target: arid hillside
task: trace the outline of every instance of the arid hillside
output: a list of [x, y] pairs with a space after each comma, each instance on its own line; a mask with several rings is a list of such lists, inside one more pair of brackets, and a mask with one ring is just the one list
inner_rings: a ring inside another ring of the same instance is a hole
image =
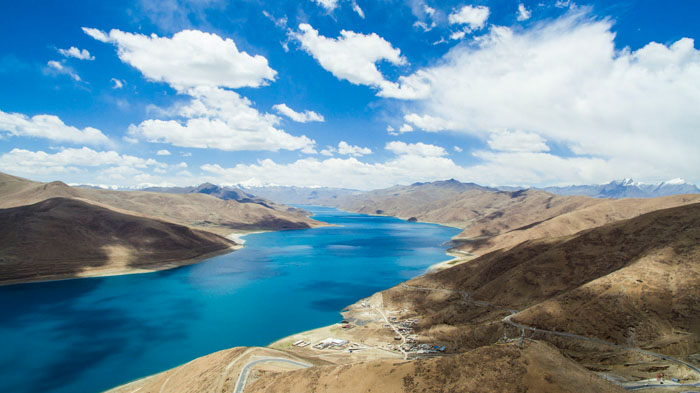
[[354, 393], [377, 392], [387, 393], [506, 392], [520, 393], [531, 392], [549, 393], [624, 392], [625, 390], [599, 378], [560, 354], [558, 350], [544, 343], [532, 342], [521, 349], [514, 345], [503, 346], [495, 345], [483, 347], [454, 356], [409, 361], [391, 360], [377, 360], [349, 365], [326, 366], [279, 373], [264, 373], [244, 390], [249, 393], [277, 392], [282, 393], [300, 393], [313, 392], [322, 393], [341, 392]]
[[[468, 262], [436, 273], [423, 276], [383, 292], [384, 303], [393, 309], [403, 309], [421, 318], [420, 332], [434, 341], [448, 343], [464, 350], [493, 342], [509, 330], [502, 319], [514, 311], [513, 321], [541, 329], [572, 333], [625, 345], [649, 349], [685, 358], [700, 352], [700, 253], [700, 203], [647, 213], [632, 219], [617, 222], [564, 237], [528, 241], [510, 249], [495, 251]], [[584, 351], [576, 356], [596, 364], [601, 360]], [[510, 329], [510, 335], [519, 334], [518, 329]], [[432, 291], [425, 288], [441, 288], [447, 291]], [[626, 362], [624, 357], [608, 363]]]
[[474, 255], [482, 255], [501, 248], [508, 248], [529, 240], [572, 235], [580, 231], [631, 218], [653, 211], [700, 202], [700, 194], [680, 195], [647, 199], [603, 199], [581, 196], [561, 196], [538, 190], [500, 191], [472, 184], [450, 180], [428, 183], [419, 183], [409, 186], [401, 186], [338, 198], [335, 205], [341, 209], [368, 214], [380, 214], [426, 222], [431, 222], [463, 228], [463, 232], [455, 237], [455, 250]]
[[526, 241], [530, 240], [572, 235], [580, 231], [631, 218], [653, 211], [696, 203], [700, 203], [700, 194], [680, 195], [646, 199], [594, 199], [583, 197], [548, 196], [541, 191], [527, 190], [517, 199], [522, 199], [522, 203], [511, 204], [475, 221], [456, 237], [457, 250], [480, 255], [499, 249], [512, 247]]
[[236, 230], [275, 230], [309, 228], [323, 224], [306, 217], [306, 212], [280, 205], [275, 205], [275, 209], [255, 203], [241, 203], [234, 200], [224, 200], [202, 193], [175, 194], [135, 191], [117, 191], [71, 187], [61, 182], [39, 183], [0, 173], [0, 208], [13, 207], [36, 203], [50, 198], [59, 197], [78, 199], [124, 213], [137, 215], [171, 222], [210, 231], [224, 236]]
[[191, 263], [198, 259], [231, 250], [235, 243], [214, 234], [167, 222], [120, 213], [75, 199], [63, 198], [52, 198], [30, 205], [0, 210], [0, 283], [23, 282], [50, 279], [115, 274], [140, 270], [159, 269]]
[[491, 345], [454, 356], [406, 361], [398, 359], [380, 359], [357, 363], [338, 365], [320, 363], [316, 360], [302, 359], [281, 351], [262, 348], [234, 348], [214, 353], [194, 360], [184, 365], [138, 381], [112, 389], [107, 393], [176, 393], [234, 392], [242, 368], [247, 364], [267, 358], [287, 359], [314, 364], [310, 369], [277, 362], [261, 363], [250, 372], [243, 391], [247, 393], [269, 392], [282, 393], [333, 393], [337, 392], [358, 393], [374, 392], [389, 393], [505, 392], [578, 393], [621, 393], [625, 390], [597, 377], [592, 373], [563, 356], [556, 348], [541, 342], [528, 342], [522, 349], [515, 345]]

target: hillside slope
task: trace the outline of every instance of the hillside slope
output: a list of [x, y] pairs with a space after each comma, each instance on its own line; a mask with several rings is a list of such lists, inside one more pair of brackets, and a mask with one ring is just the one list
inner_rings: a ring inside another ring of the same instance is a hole
[[14, 207], [36, 203], [50, 198], [59, 197], [79, 199], [120, 212], [173, 222], [178, 224], [195, 227], [222, 235], [227, 235], [235, 230], [275, 230], [309, 228], [323, 224], [307, 217], [306, 212], [276, 204], [277, 209], [253, 203], [240, 203], [234, 200], [223, 200], [203, 193], [175, 194], [134, 191], [117, 191], [71, 187], [61, 182], [39, 183], [0, 173], [0, 208]]
[[686, 205], [700, 202], [700, 194], [683, 195], [646, 199], [626, 199], [614, 200], [600, 199], [594, 200], [582, 197], [549, 196], [540, 191], [528, 190], [522, 192], [521, 201], [493, 211], [490, 215], [474, 221], [455, 237], [458, 245], [456, 249], [465, 252], [480, 255], [499, 249], [512, 247], [525, 241], [571, 235], [584, 230], [639, 216], [652, 211]]
[[410, 186], [401, 186], [338, 198], [335, 205], [345, 210], [368, 214], [381, 214], [427, 222], [433, 222], [463, 228], [462, 232], [455, 237], [455, 250], [474, 255], [482, 255], [501, 248], [508, 248], [529, 240], [572, 235], [580, 231], [631, 218], [653, 211], [700, 202], [700, 194], [678, 195], [646, 199], [604, 199], [581, 196], [564, 196], [533, 189], [514, 191], [500, 191], [472, 184], [449, 180], [429, 183], [417, 183]]
[[532, 342], [521, 349], [514, 345], [504, 346], [494, 345], [480, 348], [454, 356], [410, 361], [378, 360], [348, 365], [329, 366], [310, 368], [280, 373], [267, 373], [245, 388], [248, 393], [265, 392], [296, 393], [315, 392], [320, 393], [343, 392], [352, 393], [377, 392], [387, 393], [496, 392], [508, 392], [519, 393], [532, 392], [549, 393], [624, 392], [625, 390], [596, 377], [560, 354], [557, 350], [544, 343]]
[[[250, 373], [244, 391], [248, 393], [264, 392], [287, 393], [320, 393], [343, 392], [352, 393], [379, 392], [383, 393], [446, 392], [475, 392], [608, 393], [624, 392], [625, 390], [599, 378], [560, 354], [556, 349], [546, 343], [530, 342], [524, 347], [492, 345], [449, 357], [404, 361], [396, 359], [381, 359], [342, 365], [325, 365], [321, 363], [309, 368], [301, 369], [277, 363], [260, 364]], [[136, 391], [144, 393], [176, 393], [233, 392], [242, 367], [253, 360], [267, 358], [285, 358], [302, 360], [285, 352], [261, 348], [242, 348], [238, 347], [214, 353], [194, 360], [184, 365], [138, 381], [112, 389], [108, 393], [130, 393]]]
[[61, 278], [90, 276], [164, 268], [191, 263], [197, 259], [228, 251], [236, 244], [217, 235], [166, 222], [116, 212], [78, 200], [66, 198], [52, 198], [31, 205], [5, 209], [0, 209], [0, 283], [21, 282]]
[[[509, 330], [501, 320], [512, 310], [519, 310], [512, 320], [543, 329], [567, 332], [637, 347], [647, 348], [685, 358], [700, 352], [700, 283], [700, 203], [647, 213], [632, 219], [617, 222], [564, 237], [529, 241], [507, 250], [495, 251], [463, 264], [432, 274], [420, 277], [383, 292], [384, 302], [393, 309], [409, 310], [409, 314], [421, 316], [420, 333], [435, 341], [448, 343], [464, 350], [493, 342]], [[607, 356], [607, 364], [627, 363], [627, 358], [612, 359], [602, 351], [594, 355], [579, 348], [576, 356], [599, 366], [601, 359], [594, 356]], [[429, 292], [415, 288], [445, 288], [455, 291]], [[465, 291], [471, 300], [468, 304], [458, 291]], [[560, 348], [570, 349], [567, 343]]]

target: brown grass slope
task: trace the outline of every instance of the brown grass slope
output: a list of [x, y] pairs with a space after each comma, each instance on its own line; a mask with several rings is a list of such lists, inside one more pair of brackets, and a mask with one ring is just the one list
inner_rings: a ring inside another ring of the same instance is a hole
[[95, 204], [123, 213], [143, 216], [198, 228], [224, 235], [234, 230], [275, 230], [309, 228], [322, 224], [307, 217], [301, 212], [284, 208], [277, 210], [257, 204], [237, 202], [233, 200], [222, 200], [206, 194], [170, 194], [134, 191], [120, 191], [74, 188], [61, 182], [39, 183], [0, 173], [0, 208], [13, 207], [36, 203], [54, 197], [65, 197], [83, 200]]
[[511, 205], [475, 222], [456, 237], [461, 244], [456, 249], [480, 255], [502, 248], [509, 248], [528, 240], [572, 235], [580, 231], [631, 218], [653, 211], [700, 202], [700, 194], [682, 195], [645, 199], [621, 199], [617, 200], [599, 199], [594, 200], [584, 197], [551, 197], [544, 199], [541, 191], [528, 190], [523, 193], [522, 203]]
[[[468, 291], [474, 299], [491, 302], [499, 306], [523, 311], [514, 320], [551, 330], [565, 331], [621, 343], [660, 349], [667, 352], [684, 355], [700, 351], [700, 263], [700, 204], [694, 204], [649, 213], [627, 220], [584, 231], [572, 236], [529, 241], [507, 250], [495, 251], [461, 265], [409, 281], [408, 285], [458, 289]], [[424, 317], [421, 326], [423, 332], [464, 347], [478, 346], [497, 338], [503, 325], [499, 320], [508, 313], [501, 309], [468, 305], [456, 294], [427, 293], [398, 286], [384, 292], [385, 302], [397, 308], [406, 307]]]
[[393, 393], [510, 392], [514, 393], [535, 392], [545, 393], [564, 392], [580, 393], [595, 392], [624, 392], [625, 390], [596, 377], [560, 354], [557, 350], [544, 343], [532, 342], [521, 349], [514, 345], [504, 346], [494, 345], [480, 348], [454, 356], [410, 361], [380, 360], [348, 365], [318, 367], [281, 373], [266, 373], [245, 388], [248, 393], [276, 392], [281, 393], [321, 393], [340, 392], [353, 393], [370, 392]]
[[235, 243], [217, 235], [175, 224], [116, 212], [78, 200], [66, 198], [51, 198], [32, 205], [0, 210], [0, 283], [49, 279], [120, 272], [136, 269], [156, 269], [168, 264], [183, 264], [198, 258], [229, 250]]

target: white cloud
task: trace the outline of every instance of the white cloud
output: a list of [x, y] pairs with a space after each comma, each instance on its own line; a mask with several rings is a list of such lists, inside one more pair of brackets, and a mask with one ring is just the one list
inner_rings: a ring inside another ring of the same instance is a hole
[[167, 165], [152, 159], [145, 159], [128, 155], [122, 155], [114, 151], [96, 151], [86, 147], [80, 149], [68, 148], [52, 154], [41, 151], [32, 151], [16, 148], [7, 153], [0, 155], [0, 166], [4, 170], [17, 175], [48, 175], [53, 174], [88, 173], [93, 176], [95, 169], [103, 168], [96, 178], [125, 180], [129, 177], [144, 175], [144, 170], [150, 170], [158, 168], [165, 169]]
[[317, 122], [322, 122], [325, 120], [323, 116], [313, 111], [307, 110], [303, 112], [297, 112], [287, 106], [287, 105], [283, 103], [272, 106], [279, 113], [288, 117], [294, 121], [303, 123], [316, 121]]
[[372, 150], [368, 148], [358, 146], [350, 145], [344, 141], [339, 142], [337, 152], [342, 155], [348, 155], [356, 157], [371, 154]]
[[285, 16], [278, 18], [274, 17], [274, 16], [265, 10], [262, 11], [262, 12], [264, 16], [274, 23], [278, 28], [286, 28], [288, 20], [289, 19]]
[[[555, 171], [565, 179], [607, 181], [613, 176], [642, 178], [650, 180], [674, 177], [698, 178], [693, 168], [700, 168], [700, 156], [697, 152], [697, 125], [700, 121], [700, 55], [692, 39], [685, 38], [669, 45], [650, 43], [637, 50], [616, 50], [611, 21], [592, 18], [585, 9], [575, 9], [559, 19], [539, 22], [529, 28], [515, 31], [504, 27], [492, 27], [489, 33], [476, 39], [469, 45], [457, 45], [434, 67], [421, 69], [430, 85], [430, 96], [417, 102], [406, 113], [429, 113], [454, 125], [453, 131], [468, 133], [487, 141], [491, 130], [526, 130], [540, 139], [520, 142], [544, 149], [544, 141], [568, 148], [575, 157], [562, 159], [568, 169], [574, 162], [611, 171], [609, 175], [599, 178], [593, 175], [567, 176], [565, 172]], [[532, 154], [542, 162], [558, 162], [558, 158], [550, 154]], [[621, 165], [630, 172], [624, 173], [610, 166], [621, 162], [637, 165]], [[650, 162], [657, 169], [647, 173], [634, 168], [648, 168]], [[518, 156], [498, 152], [498, 158]], [[541, 179], [553, 179], [548, 175], [537, 172]], [[519, 162], [519, 166], [528, 166], [530, 162]], [[504, 146], [493, 139], [494, 146]]]
[[546, 140], [537, 134], [524, 132], [520, 130], [512, 131], [502, 130], [492, 132], [488, 142], [489, 147], [494, 150], [500, 151], [517, 152], [536, 152], [549, 151], [549, 148], [546, 144]]
[[207, 179], [212, 182], [237, 184], [249, 182], [286, 185], [343, 187], [367, 190], [387, 187], [396, 184], [406, 184], [418, 181], [432, 181], [444, 173], [459, 173], [459, 168], [450, 159], [443, 157], [401, 154], [386, 162], [373, 164], [362, 162], [353, 157], [345, 158], [329, 158], [322, 160], [311, 158], [301, 159], [288, 164], [280, 164], [268, 159], [249, 165], [239, 164], [231, 168], [224, 168], [217, 164], [206, 164], [200, 168], [210, 175]]
[[89, 60], [91, 61], [95, 59], [94, 56], [91, 56], [88, 50], [84, 49], [81, 50], [73, 46], [68, 49], [58, 49], [58, 52], [65, 57], [71, 57], [76, 58], [82, 60]]
[[573, 1], [567, 0], [557, 0], [555, 4], [555, 7], [560, 8], [574, 8], [577, 6], [576, 5]]
[[463, 149], [462, 148], [458, 146], [454, 146], [453, 149], [454, 151], [459, 153], [463, 152]]
[[327, 146], [327, 148], [320, 151], [320, 154], [326, 156], [330, 157], [334, 155], [334, 154], [338, 150], [331, 146]]
[[131, 137], [144, 139], [150, 142], [167, 143], [181, 147], [204, 148], [213, 148], [227, 151], [256, 150], [276, 151], [281, 150], [301, 150], [308, 153], [313, 152], [314, 141], [305, 136], [297, 137], [276, 128], [279, 118], [271, 114], [263, 114], [257, 111], [249, 100], [230, 90], [202, 86], [185, 91], [194, 98], [189, 104], [175, 109], [180, 120], [147, 120], [138, 125], [130, 125], [128, 133]]
[[319, 35], [318, 31], [308, 24], [299, 24], [299, 32], [291, 33], [291, 36], [300, 42], [303, 49], [314, 57], [322, 67], [333, 74], [336, 78], [346, 80], [357, 85], [371, 86], [381, 90], [398, 88], [395, 83], [387, 81], [377, 68], [376, 63], [383, 60], [395, 65], [405, 65], [406, 61], [399, 49], [394, 48], [390, 43], [375, 33], [367, 35], [350, 31], [342, 30], [339, 38], [330, 38]]
[[410, 132], [414, 131], [414, 129], [411, 125], [404, 123], [399, 129], [399, 133], [403, 133]]
[[523, 3], [519, 3], [518, 8], [518, 13], [517, 20], [520, 21], [524, 21], [530, 19], [531, 15], [531, 11], [527, 9]]
[[476, 6], [466, 5], [457, 11], [450, 14], [448, 20], [450, 24], [454, 24], [467, 25], [470, 30], [477, 30], [483, 28], [487, 19], [488, 19], [490, 12], [488, 7], [484, 6]]
[[338, 5], [338, 0], [313, 0], [316, 4], [322, 7], [328, 12], [330, 12], [337, 8], [339, 4]]
[[163, 156], [168, 156], [172, 154], [167, 150], [163, 149], [164, 150], [158, 150], [156, 154], [156, 155]]
[[382, 84], [381, 89], [376, 95], [387, 98], [393, 98], [407, 100], [412, 100], [425, 98], [429, 96], [431, 91], [430, 83], [431, 83], [429, 75], [420, 70], [408, 76], [399, 76], [398, 83], [394, 83], [386, 81]]
[[444, 148], [435, 145], [427, 144], [420, 142], [413, 144], [409, 144], [399, 141], [393, 141], [386, 144], [385, 148], [394, 153], [400, 155], [412, 155], [424, 157], [441, 157], [447, 155], [447, 153]]
[[104, 145], [109, 144], [109, 140], [100, 130], [90, 127], [86, 127], [82, 129], [66, 125], [61, 119], [56, 116], [43, 114], [31, 117], [18, 113], [7, 113], [0, 110], [0, 136], [3, 131], [12, 136], [44, 138], [54, 141], [61, 142], [68, 142], [77, 144], [100, 145]]
[[452, 129], [456, 127], [448, 121], [441, 118], [428, 115], [420, 115], [413, 113], [404, 116], [404, 120], [409, 123], [411, 123], [417, 127], [425, 131], [431, 132], [442, 131]]
[[154, 81], [166, 82], [179, 91], [183, 91], [194, 86], [219, 86], [231, 88], [250, 87], [258, 87], [275, 79], [276, 72], [268, 66], [267, 58], [259, 55], [252, 56], [238, 49], [234, 41], [230, 39], [223, 39], [218, 35], [195, 30], [183, 30], [170, 37], [160, 37], [154, 34], [149, 36], [124, 32], [114, 29], [107, 33], [91, 28], [83, 28], [84, 32], [99, 41], [111, 43], [117, 46], [119, 58], [124, 62], [138, 69], [147, 78]]
[[119, 89], [123, 88], [124, 84], [121, 80], [115, 78], [111, 78], [110, 80], [113, 84], [112, 88], [115, 89]]
[[429, 6], [422, 0], [412, 0], [411, 3], [412, 12], [418, 19], [413, 25], [414, 28], [419, 28], [426, 32], [431, 30], [437, 26], [436, 20], [437, 12], [435, 8]]
[[359, 6], [356, 1], [353, 0], [352, 4], [352, 8], [363, 20], [365, 17], [364, 11], [359, 7]]
[[70, 76], [73, 80], [77, 81], [81, 81], [80, 77], [72, 68], [61, 63], [57, 61], [47, 61], [47, 65], [49, 68], [49, 73], [54, 74], [61, 74]]
[[450, 34], [450, 39], [453, 40], [460, 40], [464, 38], [466, 36], [467, 32], [466, 30], [459, 30], [461, 31], [457, 31]]

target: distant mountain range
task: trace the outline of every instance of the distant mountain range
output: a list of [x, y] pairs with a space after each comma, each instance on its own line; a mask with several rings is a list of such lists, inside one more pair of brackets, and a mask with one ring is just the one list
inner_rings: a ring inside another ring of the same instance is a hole
[[[348, 197], [381, 193], [396, 189], [414, 188], [426, 185], [445, 190], [462, 192], [471, 189], [514, 192], [528, 189], [527, 187], [507, 186], [487, 187], [472, 183], [465, 183], [452, 179], [447, 180], [423, 183], [414, 183], [408, 186], [396, 186], [381, 190], [365, 191], [344, 188], [322, 187], [305, 187], [270, 185], [258, 186], [222, 186], [209, 183], [204, 183], [198, 186], [176, 187], [114, 188], [116, 190], [135, 190], [179, 194], [201, 193], [211, 195], [223, 200], [234, 200], [241, 203], [254, 203], [269, 207], [271, 203], [320, 205], [333, 206], [338, 205], [338, 200]], [[685, 194], [700, 194], [700, 188], [679, 178], [652, 184], [637, 182], [631, 179], [615, 180], [605, 184], [575, 185], [566, 186], [532, 187], [534, 189], [565, 196], [583, 196], [618, 199], [627, 198], [649, 198]], [[86, 185], [75, 185], [80, 188], [104, 189], [105, 187]]]
[[624, 179], [610, 182], [606, 184], [592, 185], [576, 185], [561, 187], [552, 187], [538, 188], [541, 190], [561, 195], [575, 195], [588, 196], [598, 198], [612, 198], [616, 199], [625, 198], [651, 198], [674, 195], [685, 194], [695, 194], [700, 193], [700, 188], [681, 179], [674, 179], [667, 181], [654, 184], [647, 184], [636, 182], [631, 179]]

